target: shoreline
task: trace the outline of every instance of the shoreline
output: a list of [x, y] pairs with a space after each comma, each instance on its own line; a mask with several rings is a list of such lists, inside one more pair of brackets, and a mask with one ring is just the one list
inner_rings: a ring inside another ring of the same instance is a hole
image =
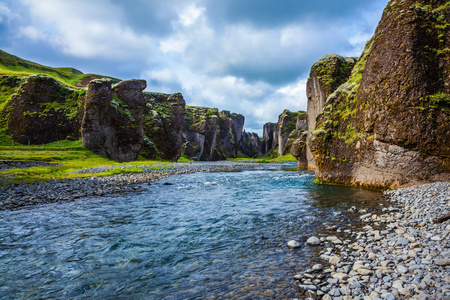
[[14, 210], [33, 207], [35, 205], [68, 201], [73, 201], [79, 198], [99, 196], [108, 196], [127, 193], [138, 192], [143, 189], [139, 185], [153, 182], [169, 176], [199, 172], [228, 171], [258, 168], [259, 167], [280, 166], [280, 163], [247, 163], [224, 161], [218, 161], [214, 162], [186, 162], [163, 164], [141, 165], [134, 167], [143, 169], [142, 173], [132, 173], [98, 177], [94, 174], [122, 167], [105, 166], [89, 168], [73, 172], [81, 174], [92, 174], [95, 176], [90, 177], [61, 180], [58, 179], [45, 182], [38, 182], [30, 184], [22, 183], [9, 185], [0, 188], [0, 210]]
[[450, 299], [450, 222], [437, 219], [450, 213], [450, 182], [438, 182], [385, 191], [384, 195], [392, 205], [383, 208], [380, 214], [354, 210], [354, 214], [360, 214], [359, 219], [367, 224], [362, 231], [351, 231], [343, 241], [335, 236], [310, 237], [307, 242], [308, 247], [323, 247], [320, 257], [323, 263], [314, 265], [293, 277], [293, 285], [304, 299], [382, 300], [380, 299]]

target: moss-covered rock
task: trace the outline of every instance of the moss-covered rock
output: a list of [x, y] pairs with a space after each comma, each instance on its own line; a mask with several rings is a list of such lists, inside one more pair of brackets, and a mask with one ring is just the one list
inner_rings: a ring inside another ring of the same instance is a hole
[[450, 54], [448, 50], [450, 46], [450, 6], [448, 1], [440, 0], [433, 1], [391, 0], [385, 9], [374, 36], [367, 45], [365, 51], [352, 71], [351, 77], [332, 94], [328, 98], [325, 106], [318, 118], [311, 140], [311, 149], [317, 166], [316, 177], [323, 182], [351, 184], [375, 187], [394, 187], [416, 180], [432, 180], [443, 174], [450, 172], [450, 96]]
[[309, 131], [307, 139], [307, 147], [308, 167], [313, 168], [315, 166], [313, 157], [309, 147], [311, 133], [314, 129], [316, 125], [316, 118], [325, 106], [326, 99], [341, 85], [347, 81], [356, 62], [357, 62], [357, 58], [349, 57], [345, 57], [335, 54], [328, 54], [315, 63], [311, 68], [310, 75], [307, 82], [307, 89], [306, 87], [308, 101], [307, 105], [308, 117], [308, 125]]
[[23, 80], [15, 80], [11, 77], [2, 79], [2, 89], [8, 88], [14, 88], [15, 92], [5, 104], [2, 115], [6, 121], [6, 126], [10, 135], [19, 143], [42, 144], [64, 139], [78, 139], [80, 136], [80, 127], [85, 91], [72, 89], [51, 77], [44, 75], [33, 75]]
[[154, 93], [145, 92], [144, 95], [146, 106], [144, 113], [144, 135], [145, 133], [144, 145], [141, 151], [143, 157], [151, 159], [160, 158], [168, 160], [175, 161], [181, 156], [182, 147], [184, 140], [181, 132], [183, 127], [185, 115], [186, 115], [185, 101], [181, 93], [170, 94]]
[[100, 155], [119, 161], [131, 161], [136, 160], [138, 156], [144, 141], [143, 126], [143, 112], [145, 105], [144, 97], [142, 92], [146, 86], [145, 80], [135, 80], [123, 81], [113, 87], [110, 80], [94, 80], [89, 83], [84, 109], [84, 114], [82, 122], [82, 140], [83, 146]]

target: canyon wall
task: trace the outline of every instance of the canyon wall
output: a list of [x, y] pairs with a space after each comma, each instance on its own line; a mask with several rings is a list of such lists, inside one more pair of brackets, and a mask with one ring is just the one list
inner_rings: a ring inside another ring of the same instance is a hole
[[306, 140], [306, 152], [308, 164], [307, 163], [308, 168], [315, 168], [314, 158], [313, 157], [309, 146], [312, 132], [316, 126], [316, 118], [323, 109], [327, 99], [331, 93], [335, 91], [340, 85], [347, 81], [358, 58], [348, 57], [343, 57], [336, 54], [328, 54], [315, 63], [312, 67], [307, 82], [307, 86], [306, 90], [308, 102], [307, 101], [308, 123], [307, 127], [309, 128]]
[[142, 92], [146, 87], [146, 82], [143, 80], [133, 80], [123, 81], [113, 86], [110, 80], [92, 80], [89, 84], [87, 92], [81, 129], [82, 143], [84, 147], [98, 154], [115, 160], [124, 162], [133, 161], [137, 159], [144, 141], [143, 124], [143, 113], [145, 105], [144, 97]]
[[391, 0], [385, 9], [381, 20], [372, 39], [368, 42], [362, 55], [352, 71], [348, 80], [327, 97], [325, 106], [317, 118], [317, 122], [310, 140], [310, 148], [316, 164], [316, 179], [321, 182], [357, 185], [380, 188], [394, 188], [411, 182], [435, 180], [441, 178], [447, 178], [450, 171], [450, 50], [450, 6], [448, 1], [415, 1], [409, 0], [397, 1]]

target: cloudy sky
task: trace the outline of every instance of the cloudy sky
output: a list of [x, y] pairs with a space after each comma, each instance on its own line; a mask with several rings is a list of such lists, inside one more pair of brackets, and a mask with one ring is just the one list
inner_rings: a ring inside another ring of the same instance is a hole
[[276, 122], [279, 114], [286, 108], [293, 111], [306, 109], [305, 84], [312, 64], [326, 54], [335, 53], [346, 56], [359, 56], [366, 42], [372, 35], [388, 0], [128, 0], [0, 0], [0, 49], [28, 60], [55, 67], [74, 67], [85, 73], [96, 73], [124, 79], [142, 78], [147, 80], [148, 90], [167, 93], [182, 92], [188, 105], [208, 106], [243, 114], [246, 118], [246, 130], [261, 133], [263, 124], [270, 121]]

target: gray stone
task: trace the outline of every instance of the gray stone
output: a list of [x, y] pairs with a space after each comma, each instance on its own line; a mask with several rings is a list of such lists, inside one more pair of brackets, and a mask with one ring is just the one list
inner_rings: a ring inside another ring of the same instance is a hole
[[289, 241], [287, 245], [289, 246], [287, 247], [293, 248], [297, 248], [301, 246], [301, 245], [298, 241], [292, 240], [290, 241]]
[[407, 273], [408, 271], [408, 269], [402, 265], [398, 265], [397, 268], [398, 272], [402, 274]]
[[318, 237], [313, 236], [309, 238], [308, 239], [306, 242], [308, 245], [312, 245], [315, 246], [320, 245], [321, 241], [320, 243], [320, 239], [316, 238]]

